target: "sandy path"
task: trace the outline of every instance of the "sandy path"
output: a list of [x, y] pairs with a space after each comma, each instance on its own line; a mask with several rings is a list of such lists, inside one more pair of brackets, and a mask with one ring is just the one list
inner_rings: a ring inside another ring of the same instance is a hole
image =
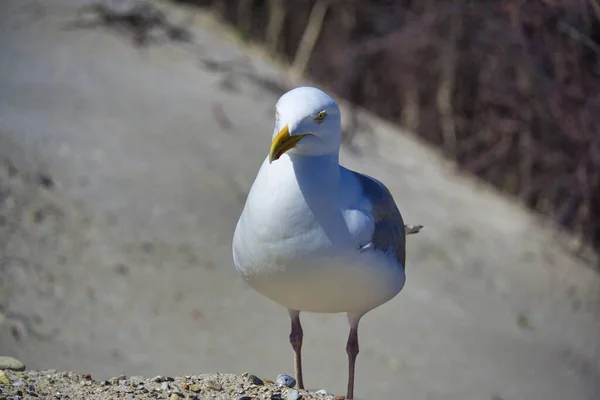
[[[271, 84], [281, 74], [257, 56], [248, 56], [202, 15], [196, 16], [194, 45], [163, 45], [136, 50], [124, 36], [103, 30], [64, 30], [77, 8], [74, 0], [6, 0], [0, 4], [0, 217], [0, 303], [4, 317], [0, 327], [0, 354], [14, 355], [33, 368], [55, 368], [90, 373], [99, 379], [124, 374], [147, 376], [249, 371], [268, 378], [291, 370], [287, 313], [246, 287], [234, 271], [230, 251], [231, 236], [247, 191], [267, 149], [272, 127], [273, 105], [281, 92]], [[408, 136], [377, 123], [375, 141], [359, 140], [359, 154], [344, 151], [343, 160], [348, 166], [376, 175], [391, 188], [408, 223], [424, 223], [426, 230], [408, 240], [408, 279], [405, 289], [396, 299], [365, 317], [361, 326], [361, 349], [357, 369], [358, 398], [457, 399], [597, 399], [600, 395], [600, 277], [582, 261], [568, 255], [543, 227], [519, 207], [467, 179], [455, 176], [447, 165]], [[346, 376], [346, 323], [343, 316], [304, 315], [306, 380], [309, 387], [343, 393]], [[221, 69], [207, 68], [206, 60], [217, 60]]]

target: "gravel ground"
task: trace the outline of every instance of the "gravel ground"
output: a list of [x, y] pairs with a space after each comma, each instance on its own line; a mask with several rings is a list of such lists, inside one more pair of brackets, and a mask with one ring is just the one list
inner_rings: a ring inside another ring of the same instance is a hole
[[127, 377], [123, 375], [105, 380], [96, 380], [88, 374], [77, 374], [70, 372], [58, 372], [54, 370], [33, 371], [0, 371], [0, 399], [5, 400], [38, 399], [88, 399], [92, 400], [123, 399], [160, 399], [177, 400], [181, 399], [242, 400], [284, 400], [317, 399], [328, 400], [341, 398], [330, 394], [319, 392], [310, 392], [276, 385], [275, 382], [246, 373], [241, 375], [225, 374], [207, 374], [175, 377], [159, 376], [148, 378], [137, 376]]

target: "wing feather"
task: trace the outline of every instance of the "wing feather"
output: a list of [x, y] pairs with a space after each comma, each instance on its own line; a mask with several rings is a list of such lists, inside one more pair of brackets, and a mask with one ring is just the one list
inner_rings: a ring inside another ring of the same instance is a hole
[[406, 255], [405, 246], [406, 235], [404, 222], [401, 214], [390, 192], [385, 185], [373, 178], [351, 170], [347, 170], [358, 182], [362, 190], [362, 196], [366, 198], [371, 205], [371, 214], [374, 220], [375, 224], [371, 239], [369, 246], [376, 250], [391, 254], [395, 257], [399, 264], [404, 268]]

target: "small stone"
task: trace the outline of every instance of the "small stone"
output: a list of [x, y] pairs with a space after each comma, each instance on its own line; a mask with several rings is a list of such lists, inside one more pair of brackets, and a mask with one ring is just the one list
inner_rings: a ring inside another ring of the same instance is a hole
[[0, 383], [5, 385], [9, 385], [11, 382], [9, 378], [8, 378], [4, 372], [5, 371], [0, 370]]
[[47, 175], [42, 173], [43, 174], [39, 174], [38, 179], [39, 184], [46, 188], [50, 189], [51, 188], [54, 186], [54, 182], [51, 176]]
[[165, 391], [169, 390], [169, 383], [167, 382], [162, 382], [161, 385], [162, 390]]
[[195, 393], [197, 393], [201, 391], [201, 387], [198, 385], [194, 384], [189, 386], [189, 390], [190, 390]]
[[292, 377], [286, 374], [279, 374], [276, 379], [276, 383], [278, 386], [282, 386], [291, 388], [295, 386], [296, 384], [296, 380]]
[[295, 389], [291, 389], [287, 391], [286, 396], [286, 400], [298, 400], [302, 397], [301, 396], [298, 390]]
[[241, 397], [240, 397], [236, 400], [252, 400], [252, 397], [248, 396], [243, 396]]
[[315, 392], [316, 395], [325, 396], [329, 395], [329, 394], [326, 389], [321, 389]]
[[26, 386], [26, 383], [24, 381], [20, 380], [14, 383], [13, 384], [14, 387], [21, 387]]
[[151, 242], [147, 242], [147, 241], [142, 243], [142, 249], [145, 253], [149, 253], [153, 252], [154, 248], [154, 246]]
[[250, 374], [249, 376], [248, 374], [248, 378], [252, 384], [260, 386], [265, 384], [264, 383], [263, 380], [262, 380], [255, 375]]
[[135, 384], [139, 384], [143, 382], [144, 381], [144, 377], [142, 376], [132, 376], [128, 379], [131, 380], [129, 381]]
[[205, 384], [205, 385], [207, 389], [217, 391], [221, 391], [222, 389], [222, 385], [217, 382], [213, 380], [207, 380]]
[[176, 380], [172, 377], [165, 377], [164, 379], [169, 382], [173, 382]]
[[165, 380], [163, 376], [159, 375], [156, 376], [151, 379], [154, 382], [160, 383], [164, 381]]
[[25, 366], [22, 362], [12, 357], [4, 356], [0, 356], [0, 370], [1, 370], [24, 371], [26, 367]]
[[127, 276], [129, 272], [129, 269], [127, 265], [121, 263], [116, 265], [115, 266], [114, 268], [116, 273], [122, 276]]
[[169, 400], [179, 400], [179, 397], [177, 393], [172, 393], [169, 398]]
[[185, 390], [189, 390], [189, 384], [185, 383], [182, 385], [182, 389]]
[[102, 385], [104, 386], [108, 386], [112, 384], [107, 380], [103, 380], [105, 381], [102, 381]]

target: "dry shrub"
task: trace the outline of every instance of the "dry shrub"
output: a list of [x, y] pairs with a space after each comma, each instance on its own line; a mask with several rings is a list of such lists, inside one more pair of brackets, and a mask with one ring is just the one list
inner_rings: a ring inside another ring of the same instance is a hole
[[[338, 95], [408, 128], [441, 150], [461, 167], [519, 198], [533, 209], [550, 216], [560, 225], [600, 250], [600, 86], [598, 58], [600, 54], [600, 7], [595, 0], [566, 1], [540, 1], [397, 0], [214, 0], [211, 5], [251, 40], [259, 41], [313, 77]], [[318, 34], [305, 71], [297, 53], [306, 31]], [[327, 5], [323, 24], [312, 26], [308, 22], [317, 2]], [[278, 12], [283, 12], [282, 24], [270, 23]]]

